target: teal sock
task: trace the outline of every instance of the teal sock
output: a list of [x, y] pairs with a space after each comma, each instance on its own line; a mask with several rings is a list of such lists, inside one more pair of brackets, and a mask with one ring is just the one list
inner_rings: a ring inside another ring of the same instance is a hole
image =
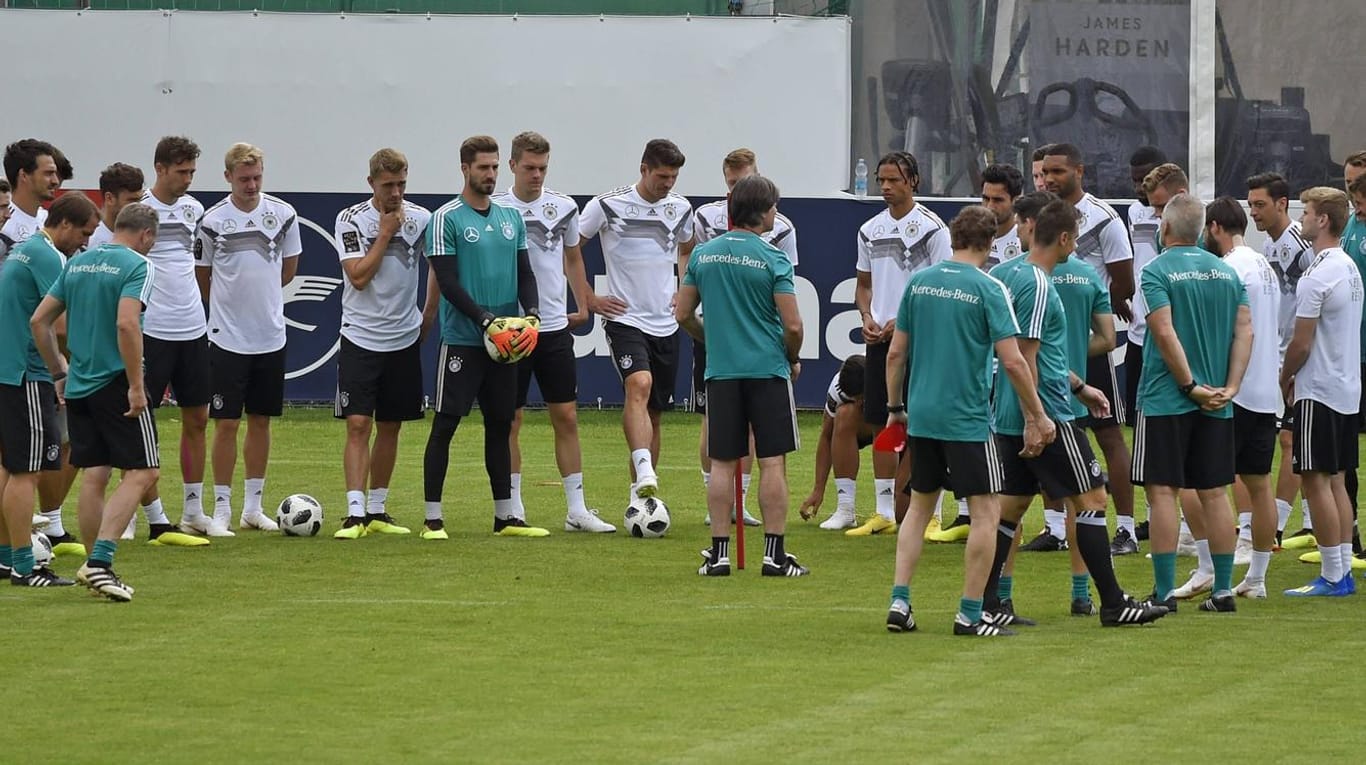
[[1090, 600], [1089, 581], [1089, 574], [1075, 574], [1071, 576], [1072, 582], [1072, 599]]
[[910, 600], [910, 590], [909, 585], [897, 585], [892, 588], [892, 593], [891, 597], [893, 601], [901, 600], [909, 604]]
[[1003, 601], [1011, 600], [1013, 592], [1013, 576], [1007, 575], [1003, 575], [999, 577], [998, 592], [998, 598]]
[[1234, 556], [1231, 552], [1227, 554], [1212, 554], [1214, 572], [1213, 593], [1219, 593], [1231, 590], [1231, 582]]
[[13, 563], [13, 550], [11, 546], [7, 545], [0, 545], [0, 566], [8, 567], [12, 567]]
[[12, 566], [14, 574], [21, 576], [26, 576], [32, 573], [35, 563], [32, 546], [26, 544], [25, 546], [14, 548], [12, 556], [13, 560]]
[[983, 600], [977, 599], [961, 598], [959, 612], [971, 625], [981, 621], [982, 616]]
[[1165, 600], [1170, 597], [1170, 593], [1175, 590], [1176, 566], [1176, 552], [1168, 553], [1153, 553], [1152, 557], [1155, 585], [1155, 594], [1158, 599]]
[[110, 567], [118, 544], [112, 540], [97, 540], [95, 544], [89, 559], [93, 563], [100, 563]]

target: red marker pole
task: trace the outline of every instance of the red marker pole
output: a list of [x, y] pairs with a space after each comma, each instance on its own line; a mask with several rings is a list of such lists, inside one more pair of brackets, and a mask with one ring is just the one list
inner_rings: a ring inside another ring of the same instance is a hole
[[[745, 527], [743, 515], [743, 456], [737, 463], [737, 467], [734, 479], [734, 518], [733, 523], [736, 534], [736, 565], [739, 570], [743, 570], [745, 566]], [[726, 197], [727, 203], [727, 225], [729, 231], [733, 229], [728, 206], [730, 197], [729, 192]]]

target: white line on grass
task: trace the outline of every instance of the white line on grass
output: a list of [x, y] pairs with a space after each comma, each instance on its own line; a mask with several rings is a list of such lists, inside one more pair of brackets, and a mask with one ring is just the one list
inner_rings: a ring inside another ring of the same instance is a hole
[[511, 605], [511, 601], [486, 601], [431, 599], [358, 598], [317, 598], [315, 599], [298, 599], [287, 601], [293, 603], [320, 605], [431, 605], [473, 607], [495, 607]]

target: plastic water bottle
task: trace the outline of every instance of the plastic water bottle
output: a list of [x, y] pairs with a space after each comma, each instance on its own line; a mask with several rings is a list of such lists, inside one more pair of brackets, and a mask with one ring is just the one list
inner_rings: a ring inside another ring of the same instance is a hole
[[868, 184], [868, 166], [863, 158], [858, 158], [854, 172], [853, 195], [863, 197], [867, 196]]

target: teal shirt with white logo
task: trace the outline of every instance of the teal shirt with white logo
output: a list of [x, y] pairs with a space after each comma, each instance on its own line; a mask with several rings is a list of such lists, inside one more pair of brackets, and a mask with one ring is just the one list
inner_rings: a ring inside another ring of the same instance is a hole
[[19, 386], [26, 380], [51, 382], [52, 378], [34, 343], [29, 322], [38, 305], [62, 272], [65, 259], [41, 231], [10, 251], [4, 270], [0, 270], [0, 384]]
[[[1036, 358], [1037, 390], [1046, 415], [1057, 421], [1073, 420], [1066, 349], [1067, 343], [1067, 319], [1062, 301], [1048, 274], [1026, 259], [1018, 259], [992, 270], [992, 276], [999, 278], [1008, 291], [1019, 328], [1019, 338], [1039, 341]], [[994, 398], [994, 431], [1006, 435], [1022, 435], [1024, 431], [1024, 418], [1017, 395], [1000, 386]]]
[[[1349, 217], [1341, 239], [1341, 247], [1357, 266], [1359, 271], [1366, 275], [1366, 223], [1352, 213]], [[1366, 312], [1364, 312], [1360, 335], [1362, 349], [1366, 351]], [[1366, 359], [1365, 353], [1362, 359]]]
[[[1234, 269], [1209, 252], [1192, 246], [1176, 246], [1164, 251], [1144, 268], [1140, 285], [1150, 314], [1164, 307], [1170, 307], [1172, 324], [1182, 346], [1195, 382], [1218, 388], [1225, 383], [1228, 371], [1228, 360], [1240, 306], [1248, 305], [1246, 290]], [[1145, 416], [1167, 416], [1196, 411], [1211, 417], [1230, 418], [1233, 412], [1228, 405], [1214, 412], [1203, 412], [1193, 400], [1182, 393], [1162, 357], [1152, 333], [1143, 347], [1143, 366], [1138, 393], [1139, 408]]]
[[[498, 317], [521, 315], [518, 305], [518, 251], [526, 248], [526, 230], [520, 214], [516, 210], [490, 202], [489, 210], [481, 212], [470, 207], [458, 197], [434, 213], [427, 230], [427, 257], [458, 257], [459, 282], [478, 305]], [[440, 306], [441, 341], [447, 345], [482, 346], [484, 334], [476, 322], [459, 311], [443, 297]]]
[[[1109, 292], [1095, 268], [1083, 260], [1074, 256], [1057, 265], [1052, 272], [1052, 281], [1061, 299], [1067, 318], [1067, 364], [1083, 381], [1087, 377], [1088, 351], [1090, 340], [1092, 316], [1100, 314], [1110, 316], [1113, 312]], [[1089, 413], [1085, 405], [1073, 395], [1069, 401], [1075, 418], [1087, 417]]]
[[1007, 292], [1001, 282], [967, 263], [943, 261], [917, 272], [909, 281], [897, 312], [896, 329], [908, 334], [908, 391], [907, 404], [908, 432], [911, 436], [941, 440], [982, 443], [990, 437], [990, 361], [996, 341], [1016, 336], [1019, 331]]
[[708, 350], [705, 373], [706, 380], [789, 378], [789, 369], [781, 319], [774, 298], [775, 294], [795, 294], [792, 266], [785, 253], [749, 231], [729, 231], [697, 247], [690, 256], [683, 283], [697, 288], [702, 303], [705, 344]]
[[126, 371], [119, 349], [117, 326], [118, 306], [123, 298], [137, 299], [145, 309], [153, 287], [154, 269], [148, 260], [125, 246], [108, 243], [73, 256], [48, 293], [65, 305], [67, 318], [67, 345], [71, 356], [65, 394], [69, 398], [87, 398]]

